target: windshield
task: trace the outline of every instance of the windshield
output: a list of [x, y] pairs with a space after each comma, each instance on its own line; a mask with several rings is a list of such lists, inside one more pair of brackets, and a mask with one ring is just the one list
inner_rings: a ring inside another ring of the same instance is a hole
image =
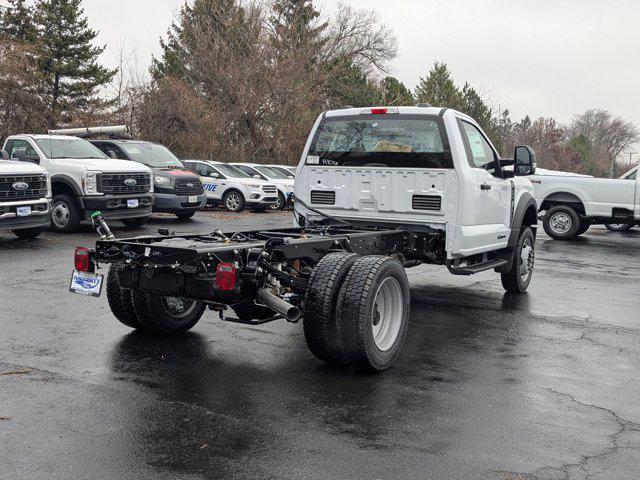
[[133, 160], [154, 168], [185, 168], [182, 163], [171, 151], [162, 145], [149, 143], [124, 143], [120, 145]]
[[290, 178], [290, 177], [280, 172], [274, 168], [270, 167], [262, 166], [256, 166], [254, 168], [268, 178], [273, 179], [286, 179]]
[[394, 115], [365, 115], [325, 118], [320, 125], [315, 135], [306, 160], [306, 164], [316, 164], [326, 166], [361, 166], [425, 168], [453, 168], [450, 153], [445, 151], [441, 126], [442, 118], [422, 115]]
[[69, 138], [57, 138], [37, 139], [36, 142], [47, 158], [54, 159], [108, 159], [108, 157], [92, 144], [85, 140], [71, 137]]
[[212, 164], [212, 166], [218, 170], [227, 177], [234, 178], [251, 178], [251, 176], [239, 169], [233, 166], [225, 164]]
[[283, 167], [279, 167], [273, 166], [274, 167], [269, 167], [276, 170], [286, 176], [286, 178], [294, 178], [294, 174], [287, 168]]

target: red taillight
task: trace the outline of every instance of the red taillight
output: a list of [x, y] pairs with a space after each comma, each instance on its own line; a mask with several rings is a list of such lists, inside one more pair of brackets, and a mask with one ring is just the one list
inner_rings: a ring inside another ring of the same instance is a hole
[[222, 262], [217, 265], [216, 271], [216, 277], [215, 281], [217, 289], [224, 291], [230, 291], [234, 290], [236, 282], [236, 267], [231, 263], [226, 263]]
[[372, 108], [371, 110], [371, 114], [386, 114], [388, 110], [387, 108]]
[[76, 271], [85, 272], [89, 272], [90, 268], [90, 253], [88, 248], [84, 247], [76, 247], [74, 254], [74, 263]]

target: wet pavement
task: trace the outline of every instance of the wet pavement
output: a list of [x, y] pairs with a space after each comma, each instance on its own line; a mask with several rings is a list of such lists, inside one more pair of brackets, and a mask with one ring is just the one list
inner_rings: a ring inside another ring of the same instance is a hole
[[[0, 238], [0, 473], [2, 479], [132, 478], [193, 479], [425, 479], [429, 478], [492, 479], [631, 479], [640, 478], [640, 231], [618, 234], [597, 227], [575, 242], [559, 242], [539, 235], [536, 270], [527, 296], [505, 296], [494, 272], [455, 278], [439, 267], [423, 266], [409, 270], [413, 299], [407, 345], [395, 366], [383, 374], [369, 375], [325, 367], [307, 352], [301, 326], [279, 322], [253, 327], [222, 322], [210, 311], [191, 332], [179, 338], [163, 339], [132, 332], [112, 318], [105, 298], [86, 298], [67, 293], [74, 245], [90, 245], [94, 238], [90, 230], [67, 236], [46, 234], [36, 241], [19, 241], [4, 233]], [[206, 213], [180, 224], [171, 217], [156, 218], [140, 233], [168, 227], [184, 232], [290, 226], [290, 215], [273, 213], [232, 215]]]

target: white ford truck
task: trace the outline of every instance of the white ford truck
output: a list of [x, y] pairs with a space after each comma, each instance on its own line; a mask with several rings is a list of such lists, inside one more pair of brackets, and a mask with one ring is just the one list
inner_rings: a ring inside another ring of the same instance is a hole
[[106, 293], [113, 315], [128, 327], [169, 335], [185, 332], [197, 323], [208, 306], [224, 320], [253, 325], [283, 318], [296, 323], [302, 316], [306, 341], [312, 353], [322, 361], [377, 371], [387, 369], [399, 355], [406, 336], [410, 305], [410, 290], [405, 269], [425, 263], [445, 266], [453, 274], [468, 275], [493, 269], [500, 274], [504, 289], [517, 294], [527, 290], [533, 274], [537, 209], [528, 175], [535, 171], [535, 157], [529, 146], [516, 147], [514, 160], [502, 160], [474, 119], [452, 109], [428, 107], [341, 109], [322, 114], [314, 125], [297, 169], [293, 228], [186, 235], [165, 234], [120, 240], [113, 238], [104, 222], [97, 222], [101, 236], [93, 249], [77, 247], [71, 291], [88, 295], [100, 295], [102, 276], [95, 273], [96, 265], [111, 263], [106, 281]]
[[44, 229], [50, 225], [50, 208], [49, 208], [51, 193], [50, 183], [46, 171], [37, 165], [11, 161], [7, 152], [3, 150], [0, 153], [0, 231], [10, 230], [18, 237], [22, 239], [31, 239], [37, 237]]
[[271, 207], [279, 200], [276, 186], [264, 180], [255, 178], [232, 165], [220, 162], [196, 160], [182, 160], [186, 167], [200, 176], [207, 198], [207, 204], [214, 205], [223, 204], [230, 212], [241, 212], [245, 207], [255, 210], [263, 210]]
[[544, 212], [543, 225], [545, 231], [550, 237], [560, 240], [569, 240], [586, 232], [593, 224], [605, 224], [609, 229], [624, 230], [632, 227], [640, 222], [640, 180], [637, 175], [638, 166], [618, 179], [595, 178], [587, 176], [549, 175], [534, 175], [529, 178], [534, 186], [535, 195], [540, 211]]
[[129, 161], [111, 159], [86, 140], [71, 136], [61, 135], [31, 135], [24, 134], [8, 136], [3, 147], [13, 160], [39, 165], [47, 170], [50, 177], [53, 197], [51, 211], [51, 222], [53, 230], [59, 232], [76, 232], [82, 220], [89, 220], [92, 212], [101, 210], [105, 218], [122, 221], [127, 227], [138, 227], [151, 215], [153, 200], [153, 188], [150, 169], [143, 165]]

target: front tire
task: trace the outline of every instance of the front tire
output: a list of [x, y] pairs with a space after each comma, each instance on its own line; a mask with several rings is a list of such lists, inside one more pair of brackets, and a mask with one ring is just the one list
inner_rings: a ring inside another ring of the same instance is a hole
[[54, 196], [51, 211], [52, 221], [51, 225], [53, 230], [59, 233], [74, 233], [78, 231], [80, 226], [81, 218], [80, 210], [74, 197], [67, 194], [61, 194]]
[[350, 362], [364, 370], [373, 371], [382, 371], [390, 367], [399, 355], [405, 340], [410, 310], [410, 294], [408, 281], [404, 268], [397, 259], [384, 256], [365, 256], [357, 260], [347, 274], [338, 299], [337, 327], [345, 356]]
[[132, 301], [135, 313], [143, 327], [149, 331], [157, 334], [169, 336], [181, 334], [191, 329], [200, 319], [205, 311], [206, 305], [198, 301], [147, 293], [135, 289], [132, 294]]
[[139, 320], [134, 310], [131, 290], [122, 288], [119, 283], [117, 276], [117, 269], [122, 268], [121, 264], [115, 263], [110, 266], [107, 276], [106, 287], [107, 301], [112, 312], [118, 321], [128, 327], [135, 329], [144, 329], [143, 325]]
[[139, 218], [123, 219], [122, 222], [127, 228], [139, 228], [143, 226], [147, 223], [148, 219], [147, 217], [141, 217]]
[[314, 356], [327, 363], [337, 365], [342, 365], [348, 362], [343, 352], [337, 329], [336, 316], [336, 307], [342, 285], [350, 269], [359, 257], [357, 254], [340, 252], [328, 254], [320, 260], [314, 269], [309, 280], [304, 305], [304, 334], [309, 349]]
[[578, 214], [574, 209], [566, 205], [556, 205], [548, 210], [544, 216], [543, 227], [547, 235], [557, 240], [569, 240], [575, 237], [580, 228], [581, 224]]
[[528, 288], [533, 272], [535, 257], [535, 238], [531, 229], [528, 227], [521, 230], [520, 236], [518, 240], [509, 272], [501, 274], [501, 281], [505, 290], [510, 293], [524, 293]]
[[16, 235], [19, 239], [26, 240], [33, 239], [39, 236], [42, 232], [42, 228], [30, 228], [26, 229], [12, 230], [13, 234]]
[[280, 192], [278, 192], [278, 200], [271, 207], [272, 210], [283, 210], [286, 204], [286, 201], [283, 194]]
[[626, 232], [632, 229], [634, 225], [628, 224], [604, 224], [605, 228], [610, 231], [619, 232]]
[[244, 196], [240, 192], [235, 190], [232, 190], [224, 194], [223, 203], [227, 209], [232, 212], [237, 213], [241, 212], [244, 208], [245, 202]]

